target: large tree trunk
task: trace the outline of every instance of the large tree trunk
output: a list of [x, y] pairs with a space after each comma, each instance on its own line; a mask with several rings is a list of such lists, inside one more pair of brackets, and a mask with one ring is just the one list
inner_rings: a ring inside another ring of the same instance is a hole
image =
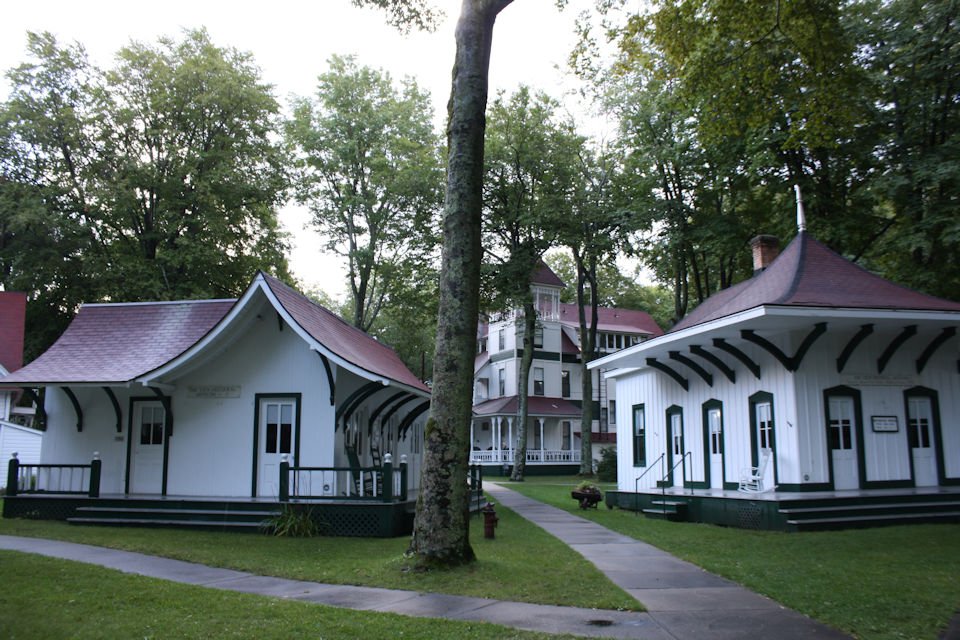
[[524, 326], [523, 349], [517, 386], [518, 404], [518, 420], [517, 424], [518, 444], [515, 451], [513, 472], [511, 476], [511, 481], [523, 481], [524, 477], [528, 437], [528, 400], [529, 376], [534, 354], [534, 342], [537, 320], [536, 311], [532, 300], [527, 300], [523, 306], [523, 318]]
[[469, 541], [469, 500], [467, 480], [469, 465], [469, 427], [471, 419], [473, 372], [478, 322], [483, 160], [489, 61], [494, 23], [497, 15], [512, 0], [463, 0], [456, 31], [456, 51], [451, 96], [448, 105], [448, 160], [443, 229], [443, 246], [431, 416], [425, 430], [425, 448], [420, 487], [410, 549], [419, 567], [459, 565], [473, 561], [475, 556]]
[[[593, 476], [592, 434], [593, 410], [593, 384], [592, 371], [586, 367], [593, 360], [596, 353], [596, 340], [598, 320], [598, 299], [596, 269], [596, 258], [591, 255], [585, 257], [578, 247], [572, 247], [578, 273], [577, 286], [577, 301], [580, 330], [582, 410], [581, 423], [581, 457], [580, 476]], [[590, 286], [590, 305], [591, 321], [587, 323], [585, 304], [585, 286], [588, 282]]]

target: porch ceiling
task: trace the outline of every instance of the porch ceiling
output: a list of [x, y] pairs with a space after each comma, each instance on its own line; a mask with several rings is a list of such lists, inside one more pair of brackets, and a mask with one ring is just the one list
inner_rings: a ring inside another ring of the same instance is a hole
[[[528, 401], [528, 415], [532, 417], [540, 416], [549, 417], [562, 417], [579, 418], [582, 414], [581, 408], [566, 399], [540, 396], [529, 396]], [[519, 396], [507, 396], [478, 404], [473, 407], [473, 414], [478, 417], [499, 416], [516, 416], [519, 411]]]

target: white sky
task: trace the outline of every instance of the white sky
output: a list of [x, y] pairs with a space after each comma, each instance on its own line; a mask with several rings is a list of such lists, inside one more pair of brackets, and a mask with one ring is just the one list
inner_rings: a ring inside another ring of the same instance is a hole
[[[333, 0], [252, 2], [248, 0], [226, 2], [205, 0], [153, 2], [102, 0], [26, 0], [6, 4], [0, 24], [0, 70], [5, 71], [26, 60], [26, 31], [51, 31], [63, 43], [76, 41], [84, 45], [95, 64], [111, 67], [113, 54], [131, 40], [152, 43], [160, 36], [180, 37], [182, 29], [206, 27], [216, 45], [252, 52], [266, 82], [274, 85], [277, 98], [286, 106], [291, 95], [308, 96], [314, 92], [317, 76], [324, 71], [331, 54], [355, 54], [360, 64], [389, 71], [394, 77], [411, 76], [432, 93], [438, 126], [443, 122], [449, 90], [454, 48], [453, 30], [461, 2], [454, 0], [434, 0], [447, 11], [447, 19], [434, 34], [400, 35], [385, 23], [383, 15], [375, 10], [354, 8], [348, 0]], [[554, 8], [554, 0], [517, 0], [500, 15], [495, 30], [490, 78], [492, 97], [500, 88], [510, 92], [522, 83], [544, 90], [559, 99], [574, 82], [565, 76], [565, 61], [575, 39], [573, 25], [577, 12], [593, 4], [593, 0], [573, 0], [563, 13]], [[339, 259], [324, 255], [317, 232], [303, 228], [308, 219], [307, 211], [291, 205], [280, 212], [283, 225], [293, 234], [294, 246], [290, 259], [293, 272], [305, 287], [322, 289], [340, 299], [345, 294], [344, 271]], [[9, 90], [5, 77], [0, 84], [0, 96], [5, 97]]]

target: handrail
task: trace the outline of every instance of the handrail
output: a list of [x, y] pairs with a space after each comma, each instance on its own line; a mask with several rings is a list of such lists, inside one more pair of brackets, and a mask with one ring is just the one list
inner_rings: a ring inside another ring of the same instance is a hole
[[635, 500], [635, 514], [639, 515], [638, 502], [638, 485], [640, 480], [658, 464], [662, 464], [665, 457], [665, 453], [659, 456], [653, 463], [646, 468], [642, 474], [635, 479], [635, 489], [634, 494]]
[[688, 451], [682, 454], [680, 461], [674, 464], [668, 472], [664, 474], [660, 481], [663, 499], [665, 500], [666, 494], [666, 485], [667, 479], [672, 477], [672, 475], [676, 468], [682, 464], [684, 465], [682, 472], [682, 477], [685, 486], [686, 482], [686, 467], [685, 463], [688, 456], [692, 459], [692, 452]]
[[94, 453], [93, 460], [88, 464], [43, 464], [21, 463], [18, 458], [18, 454], [14, 452], [8, 464], [6, 495], [11, 498], [21, 494], [71, 494], [86, 495], [90, 497], [99, 497], [100, 487], [101, 463], [98, 452]]

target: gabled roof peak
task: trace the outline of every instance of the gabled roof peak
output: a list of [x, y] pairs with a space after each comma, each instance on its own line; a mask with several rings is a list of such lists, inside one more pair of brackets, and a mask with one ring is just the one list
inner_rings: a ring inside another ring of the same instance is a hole
[[750, 279], [716, 293], [698, 306], [672, 328], [672, 332], [764, 305], [836, 308], [884, 309], [960, 312], [960, 304], [925, 294], [887, 280], [844, 258], [816, 240], [807, 232], [801, 231], [767, 268]]

